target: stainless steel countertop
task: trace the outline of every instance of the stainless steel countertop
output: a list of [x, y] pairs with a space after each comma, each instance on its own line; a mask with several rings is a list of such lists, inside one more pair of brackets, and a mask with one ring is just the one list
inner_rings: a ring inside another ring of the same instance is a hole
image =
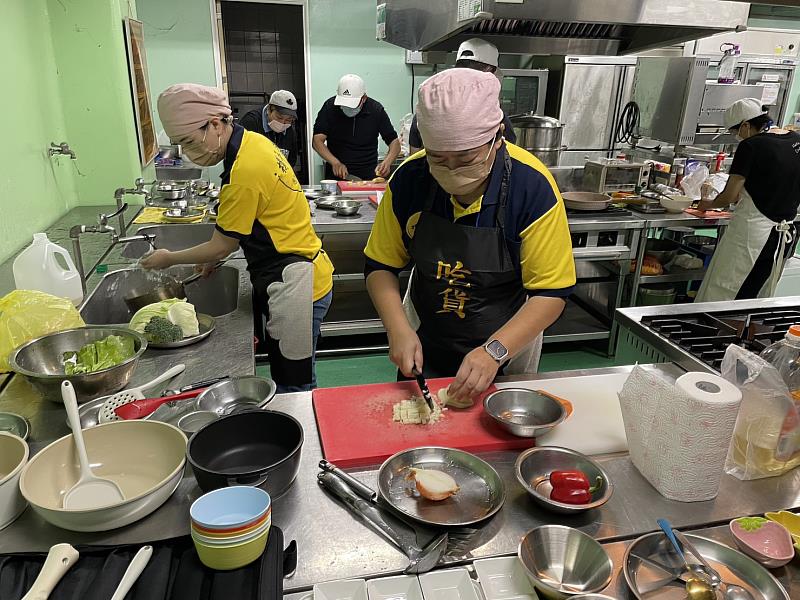
[[377, 207], [365, 197], [356, 197], [362, 204], [359, 214], [349, 217], [337, 215], [335, 211], [323, 209], [313, 206], [312, 225], [317, 233], [331, 233], [368, 232], [370, 231], [374, 222], [377, 211]]
[[[800, 506], [800, 473], [795, 471], [778, 478], [745, 482], [724, 475], [719, 496], [713, 501], [685, 504], [668, 500], [657, 493], [642, 477], [624, 454], [598, 457], [615, 485], [615, 494], [603, 508], [573, 517], [560, 516], [542, 512], [516, 482], [513, 470], [517, 452], [497, 452], [481, 455], [497, 469], [506, 484], [507, 500], [500, 513], [478, 528], [471, 536], [459, 535], [461, 544], [447, 559], [453, 564], [480, 558], [513, 554], [522, 535], [531, 528], [546, 523], [561, 523], [582, 529], [602, 541], [615, 541], [632, 538], [655, 529], [655, 518], [666, 517], [680, 528], [692, 528], [725, 522], [734, 517]], [[317, 464], [322, 457], [310, 393], [278, 395], [267, 408], [291, 414], [302, 423], [306, 435], [298, 478], [288, 492], [274, 503], [273, 522], [284, 530], [287, 540], [296, 539], [300, 556], [297, 571], [285, 584], [286, 593], [308, 589], [316, 582], [344, 578], [399, 574], [408, 563], [401, 553], [352, 517], [348, 511], [324, 493], [316, 484]], [[188, 474], [177, 491], [163, 507], [142, 521], [120, 530], [96, 534], [81, 534], [60, 530], [45, 523], [29, 510], [0, 536], [0, 552], [45, 550], [55, 542], [110, 544], [139, 543], [188, 534], [188, 506], [201, 494]], [[629, 372], [632, 367], [612, 368], [543, 374], [526, 378], [535, 379]], [[376, 468], [354, 471], [353, 475], [375, 488], [377, 472]], [[672, 365], [648, 366], [670, 377], [677, 377], [682, 371]]]
[[731, 217], [699, 218], [684, 212], [677, 213], [644, 214], [634, 212], [634, 215], [640, 216], [646, 223], [646, 228], [680, 226], [701, 227], [705, 226], [712, 227], [723, 225], [727, 225], [730, 221]]
[[705, 312], [714, 313], [755, 309], [764, 310], [783, 308], [796, 308], [800, 306], [800, 296], [760, 299], [680, 304], [623, 308], [617, 309], [615, 316], [616, 322], [633, 333], [642, 340], [668, 358], [688, 370], [700, 370], [715, 373], [714, 369], [690, 354], [671, 341], [641, 324], [642, 317], [656, 316], [666, 318]]

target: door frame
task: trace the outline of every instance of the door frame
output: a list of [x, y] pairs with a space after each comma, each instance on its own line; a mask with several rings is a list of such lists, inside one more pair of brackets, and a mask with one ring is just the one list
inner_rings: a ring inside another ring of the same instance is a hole
[[259, 3], [264, 4], [279, 4], [300, 6], [302, 10], [303, 30], [304, 65], [304, 80], [306, 99], [306, 121], [307, 125], [306, 138], [306, 158], [308, 166], [310, 186], [316, 184], [313, 166], [313, 151], [312, 144], [313, 134], [312, 107], [313, 103], [310, 76], [311, 71], [310, 58], [310, 26], [308, 0], [210, 0], [212, 7], [212, 13], [215, 17], [212, 26], [212, 31], [216, 77], [218, 86], [222, 88], [222, 73], [220, 35], [216, 17], [217, 11], [216, 7], [218, 3], [230, 1]]

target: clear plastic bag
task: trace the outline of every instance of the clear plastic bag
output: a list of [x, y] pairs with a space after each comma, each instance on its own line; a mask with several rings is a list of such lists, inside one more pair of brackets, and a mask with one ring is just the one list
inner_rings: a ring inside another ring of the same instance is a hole
[[401, 144], [401, 153], [404, 157], [409, 155], [409, 137], [410, 129], [413, 119], [412, 113], [408, 113], [399, 121], [399, 132], [398, 136]]
[[84, 322], [77, 310], [68, 299], [54, 296], [43, 292], [28, 290], [15, 290], [0, 299], [0, 373], [10, 371], [8, 360], [10, 353], [16, 348], [31, 340], [53, 332], [84, 326]]
[[707, 179], [709, 175], [709, 170], [704, 164], [695, 168], [691, 172], [687, 172], [686, 176], [681, 180], [680, 185], [685, 194], [694, 200], [701, 200], [701, 190], [704, 183]]
[[721, 375], [739, 387], [742, 393], [742, 401], [724, 471], [742, 480], [750, 480], [780, 475], [800, 465], [800, 408], [777, 369], [762, 358], [738, 346], [729, 345], [721, 366]]

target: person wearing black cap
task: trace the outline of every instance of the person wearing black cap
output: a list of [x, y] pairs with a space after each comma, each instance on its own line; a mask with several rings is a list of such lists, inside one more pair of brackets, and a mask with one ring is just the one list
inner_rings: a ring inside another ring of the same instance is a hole
[[297, 162], [298, 154], [298, 142], [294, 124], [297, 118], [297, 100], [291, 92], [286, 90], [278, 90], [271, 95], [268, 103], [260, 108], [248, 112], [240, 119], [239, 123], [244, 129], [258, 133], [265, 136], [279, 148], [290, 164], [294, 168]]
[[[713, 200], [702, 200], [698, 206], [700, 210], [723, 208], [735, 203], [736, 209], [725, 234], [718, 244], [695, 301], [702, 302], [761, 298], [773, 296], [787, 257], [792, 256], [797, 240], [797, 228], [795, 224], [800, 203], [800, 133], [774, 127], [761, 99], [747, 98], [735, 102], [724, 112], [725, 127], [740, 140], [734, 155], [727, 184], [722, 192]], [[703, 196], [709, 192], [708, 186], [704, 185]]]

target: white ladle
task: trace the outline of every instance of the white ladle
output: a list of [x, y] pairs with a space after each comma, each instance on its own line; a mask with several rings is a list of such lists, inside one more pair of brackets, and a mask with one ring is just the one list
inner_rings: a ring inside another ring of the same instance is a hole
[[30, 589], [21, 600], [46, 600], [67, 571], [76, 563], [79, 557], [78, 551], [66, 542], [51, 547], [42, 568]]
[[80, 478], [64, 496], [63, 505], [65, 509], [83, 510], [103, 507], [125, 500], [125, 497], [118, 485], [113, 481], [95, 476], [92, 471], [89, 463], [81, 428], [77, 402], [73, 385], [66, 379], [61, 385], [62, 397], [65, 406], [72, 431], [80, 463]]

